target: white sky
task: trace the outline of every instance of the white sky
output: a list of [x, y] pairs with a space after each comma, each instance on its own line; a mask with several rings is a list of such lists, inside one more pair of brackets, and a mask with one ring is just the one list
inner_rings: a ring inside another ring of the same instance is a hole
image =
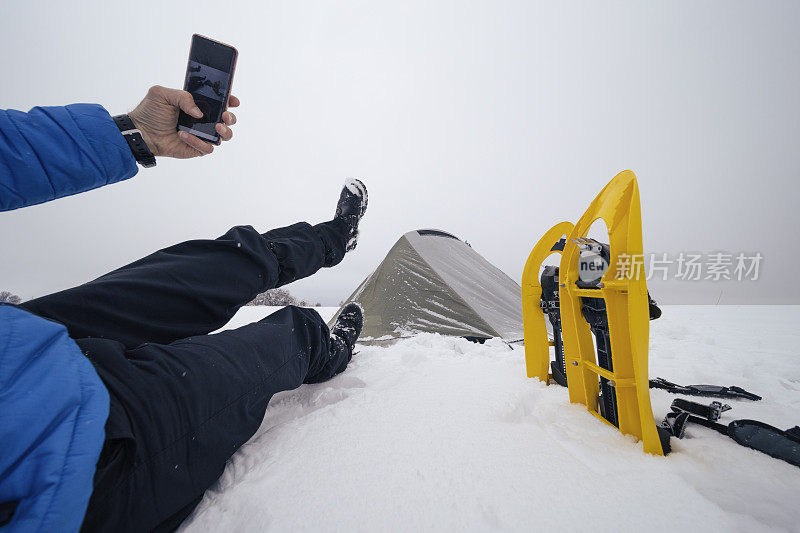
[[167, 245], [187, 239], [216, 237], [235, 224], [251, 224], [262, 231], [301, 220], [316, 222], [331, 218], [343, 179], [360, 176], [370, 189], [370, 203], [359, 246], [340, 266], [288, 287], [296, 296], [332, 305], [345, 298], [379, 262], [398, 237], [410, 229], [433, 226], [456, 234], [518, 281], [529, 250], [544, 231], [561, 219], [576, 221], [598, 191], [619, 171], [630, 168], [638, 174], [643, 206], [645, 249], [654, 252], [762, 252], [764, 259], [759, 282], [702, 283], [674, 281], [650, 284], [655, 297], [669, 303], [800, 303], [797, 276], [800, 185], [800, 61], [800, 2], [599, 2], [465, 1], [107, 2], [26, 1], [0, 3], [0, 30], [5, 48], [0, 60], [0, 108], [17, 108], [97, 101], [115, 114], [132, 110], [152, 83], [181, 88], [191, 34], [197, 32], [237, 46], [240, 54], [233, 89], [243, 101], [233, 141], [209, 157], [190, 161], [165, 160], [127, 182], [40, 206], [0, 214], [0, 287], [30, 298], [81, 283]]

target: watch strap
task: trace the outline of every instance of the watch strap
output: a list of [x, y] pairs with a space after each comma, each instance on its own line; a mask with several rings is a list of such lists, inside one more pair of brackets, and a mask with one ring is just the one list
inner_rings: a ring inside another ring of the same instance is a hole
[[155, 157], [145, 142], [141, 133], [127, 114], [114, 116], [113, 119], [126, 141], [131, 151], [137, 162], [147, 169], [156, 165], [156, 161]]

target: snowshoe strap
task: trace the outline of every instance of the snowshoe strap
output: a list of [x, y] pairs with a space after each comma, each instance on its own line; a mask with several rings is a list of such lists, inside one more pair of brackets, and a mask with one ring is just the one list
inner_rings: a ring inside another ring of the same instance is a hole
[[683, 439], [686, 424], [688, 421], [690, 415], [686, 412], [678, 412], [672, 411], [666, 415], [664, 420], [659, 427], [659, 429], [667, 432], [671, 435], [679, 439]]
[[561, 238], [555, 243], [551, 249], [551, 251], [556, 252], [554, 251], [559, 251], [563, 252], [564, 248], [565, 248], [566, 240], [565, 238]]
[[714, 430], [724, 435], [728, 436], [728, 426], [726, 425], [693, 415], [689, 415], [687, 421], [690, 421]]
[[555, 361], [551, 362], [551, 371], [553, 379], [560, 385], [565, 387], [567, 386], [566, 367], [562, 337], [562, 333], [560, 313], [558, 281], [559, 267], [555, 266], [545, 266], [540, 279], [541, 289], [541, 300], [540, 305], [546, 315], [552, 326], [555, 352]]
[[[611, 351], [610, 333], [605, 300], [601, 298], [582, 297], [581, 301], [582, 305], [581, 311], [584, 318], [588, 323], [591, 331], [594, 335], [598, 366], [613, 373], [613, 359]], [[619, 427], [618, 412], [614, 383], [601, 375], [599, 379], [600, 391], [598, 406], [600, 415], [615, 427]]]
[[739, 444], [756, 450], [794, 465], [800, 467], [800, 428], [796, 427], [784, 431], [759, 421], [745, 419], [733, 421], [729, 424], [727, 434]]
[[785, 431], [759, 421], [744, 419], [734, 421], [726, 425], [717, 422], [722, 412], [729, 410], [729, 406], [714, 402], [707, 406], [682, 399], [676, 399], [671, 406], [672, 412], [668, 413], [666, 417], [659, 427], [659, 433], [665, 433], [678, 438], [683, 438], [686, 425], [689, 421], [705, 426], [729, 437], [741, 445], [761, 452], [794, 465], [800, 467], [800, 427], [796, 426]]
[[698, 396], [705, 396], [727, 398], [737, 398], [755, 401], [761, 400], [762, 397], [749, 392], [742, 388], [737, 386], [731, 386], [727, 387], [712, 385], [690, 385], [684, 386], [676, 384], [659, 377], [649, 381], [650, 387], [665, 390], [670, 393], [691, 395]]
[[737, 386], [731, 386], [727, 388], [729, 393], [735, 393], [740, 397], [748, 399], [755, 401], [758, 401], [762, 399], [762, 397], [749, 392]]
[[692, 415], [700, 417], [710, 421], [715, 422], [720, 419], [722, 413], [731, 409], [729, 405], [714, 401], [707, 405], [702, 404], [681, 398], [673, 400], [671, 407], [672, 412], [686, 412]]
[[719, 432], [728, 436], [728, 426], [717, 423], [722, 413], [731, 409], [731, 406], [715, 401], [707, 405], [680, 398], [674, 400], [671, 406], [671, 412], [667, 414], [660, 427], [664, 429], [677, 438], [683, 438], [686, 425], [689, 421], [699, 424]]

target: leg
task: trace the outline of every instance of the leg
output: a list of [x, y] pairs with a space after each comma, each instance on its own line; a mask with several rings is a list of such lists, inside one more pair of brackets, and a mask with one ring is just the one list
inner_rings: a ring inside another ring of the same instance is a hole
[[227, 323], [240, 307], [262, 292], [311, 275], [324, 266], [334, 266], [343, 258], [347, 241], [347, 227], [341, 220], [335, 220], [314, 226], [302, 223], [260, 234], [250, 226], [234, 227], [219, 239], [188, 241], [162, 250], [83, 285], [24, 303], [22, 307], [36, 314], [65, 324], [73, 338], [99, 337], [116, 340], [128, 347], [134, 347], [146, 342], [168, 344], [176, 340], [213, 331]]
[[262, 421], [269, 400], [276, 392], [293, 389], [305, 381], [319, 381], [343, 370], [350, 358], [350, 349], [331, 342], [328, 328], [315, 310], [287, 307], [256, 323], [235, 330], [177, 341], [169, 345], [147, 344], [127, 350], [119, 343], [102, 339], [77, 341], [92, 360], [111, 395], [112, 408], [107, 430], [109, 436], [95, 476], [95, 487], [84, 524], [84, 530], [149, 531], [166, 522], [176, 525], [192, 511], [206, 489], [218, 479], [231, 455], [255, 433]]

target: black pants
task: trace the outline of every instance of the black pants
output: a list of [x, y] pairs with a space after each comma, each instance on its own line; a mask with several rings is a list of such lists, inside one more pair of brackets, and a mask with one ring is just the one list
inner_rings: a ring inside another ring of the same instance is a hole
[[81, 286], [27, 302], [21, 306], [38, 315], [63, 323], [96, 369], [111, 397], [105, 442], [98, 464], [83, 530], [128, 531], [173, 530], [193, 511], [205, 492], [221, 475], [227, 461], [260, 427], [269, 400], [276, 392], [293, 389], [305, 382], [325, 381], [345, 368], [352, 354], [339, 343], [331, 343], [327, 326], [316, 311], [290, 306], [248, 326], [215, 334], [208, 334], [226, 324], [239, 308], [261, 292], [310, 275], [323, 266], [332, 266], [343, 259], [347, 232], [338, 221], [312, 226], [302, 223], [260, 234], [249, 226], [235, 227], [218, 239], [189, 241], [160, 251]]

